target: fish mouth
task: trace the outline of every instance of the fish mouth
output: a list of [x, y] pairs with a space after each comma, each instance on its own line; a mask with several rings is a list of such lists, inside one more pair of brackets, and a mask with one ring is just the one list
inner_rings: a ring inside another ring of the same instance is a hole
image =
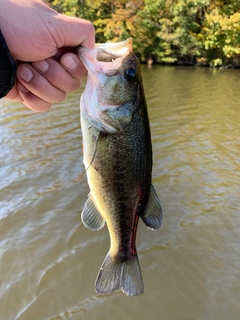
[[126, 56], [132, 52], [132, 48], [133, 40], [131, 37], [126, 40], [121, 42], [111, 43], [96, 43], [94, 49], [89, 49], [79, 46], [77, 48], [77, 52], [80, 59], [83, 63], [91, 77], [94, 79], [96, 74], [102, 72], [108, 76], [112, 76], [118, 73], [122, 63], [122, 61]]
[[122, 57], [124, 57], [129, 54], [132, 50], [132, 45], [133, 41], [131, 37], [126, 40], [121, 42], [111, 43], [102, 43], [96, 44], [97, 51], [97, 55], [96, 57], [98, 61], [109, 62], [111, 62], [116, 59]]

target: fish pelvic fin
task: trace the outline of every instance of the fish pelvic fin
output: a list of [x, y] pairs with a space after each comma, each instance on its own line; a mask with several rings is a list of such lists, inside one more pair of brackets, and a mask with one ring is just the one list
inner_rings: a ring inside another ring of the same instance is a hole
[[99, 212], [95, 205], [93, 197], [91, 193], [90, 193], [81, 214], [81, 218], [84, 225], [91, 230], [99, 230], [104, 227], [105, 221]]
[[96, 292], [103, 294], [109, 294], [117, 290], [117, 289], [121, 289], [127, 296], [136, 296], [141, 294], [144, 292], [144, 288], [141, 271], [137, 255], [130, 257], [127, 261], [122, 262], [116, 257], [112, 257], [110, 251], [106, 257], [101, 267], [96, 280], [95, 287]]
[[148, 227], [151, 229], [156, 229], [160, 228], [162, 221], [162, 216], [163, 218], [161, 204], [154, 187], [151, 184], [149, 192], [149, 196], [143, 215], [141, 215], [141, 217], [143, 221], [146, 225]]

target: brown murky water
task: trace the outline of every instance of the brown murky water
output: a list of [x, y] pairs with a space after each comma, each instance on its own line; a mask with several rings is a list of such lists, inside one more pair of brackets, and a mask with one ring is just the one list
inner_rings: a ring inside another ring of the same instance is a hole
[[80, 214], [89, 192], [82, 162], [81, 133], [79, 123], [79, 100], [80, 92], [70, 95], [64, 103], [54, 106], [48, 113], [36, 114], [20, 105], [1, 100], [0, 107], [0, 320], [58, 320], [62, 319], [81, 320], [139, 319], [164, 320], [219, 320], [240, 319], [240, 102], [240, 72], [236, 70], [225, 71], [193, 68], [155, 67], [149, 69], [143, 65], [142, 70], [151, 123], [154, 157], [153, 182], [161, 199], [164, 212], [164, 221], [160, 230], [153, 232], [140, 223], [138, 231], [137, 244], [145, 287], [145, 294], [131, 299], [119, 291], [109, 296], [94, 293], [94, 282], [100, 266], [108, 250], [109, 238], [106, 227], [98, 232], [92, 232], [81, 225]]

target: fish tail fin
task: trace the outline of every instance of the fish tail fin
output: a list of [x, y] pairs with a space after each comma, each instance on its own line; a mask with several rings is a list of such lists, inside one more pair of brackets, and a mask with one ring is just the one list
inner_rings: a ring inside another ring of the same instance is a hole
[[101, 267], [98, 275], [96, 280], [95, 287], [96, 291], [103, 294], [109, 294], [121, 288], [123, 292], [128, 296], [136, 296], [142, 294], [144, 290], [144, 288], [141, 271], [137, 255], [131, 257], [123, 262], [118, 259], [118, 257], [113, 257], [109, 251]]

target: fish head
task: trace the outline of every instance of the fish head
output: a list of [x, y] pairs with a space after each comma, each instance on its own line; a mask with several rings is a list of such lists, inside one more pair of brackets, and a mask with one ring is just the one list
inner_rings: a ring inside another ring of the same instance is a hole
[[139, 63], [137, 58], [132, 49], [132, 38], [125, 41], [114, 43], [96, 44], [94, 50], [78, 47], [78, 53], [79, 57], [85, 66], [88, 72], [88, 77], [85, 89], [82, 95], [80, 104], [81, 106], [81, 114], [88, 118], [100, 131], [104, 131], [110, 133], [115, 133], [119, 131], [123, 131], [131, 121], [137, 109], [138, 88], [141, 80]]

